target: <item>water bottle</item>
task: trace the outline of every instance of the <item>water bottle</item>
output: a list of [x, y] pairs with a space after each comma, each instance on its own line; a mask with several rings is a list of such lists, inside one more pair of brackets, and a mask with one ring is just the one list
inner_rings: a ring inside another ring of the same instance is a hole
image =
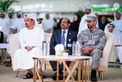
[[47, 41], [43, 41], [42, 46], [42, 54], [45, 55], [49, 54], [49, 43]]
[[80, 56], [81, 54], [80, 48], [80, 44], [78, 40], [75, 45], [75, 54], [76, 56]]
[[49, 41], [46, 41], [47, 48], [47, 52], [46, 55], [49, 55], [49, 49], [50, 45], [49, 47]]

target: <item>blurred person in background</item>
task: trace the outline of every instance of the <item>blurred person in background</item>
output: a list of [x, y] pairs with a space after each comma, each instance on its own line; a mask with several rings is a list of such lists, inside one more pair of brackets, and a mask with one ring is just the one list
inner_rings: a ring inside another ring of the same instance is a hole
[[122, 12], [115, 12], [114, 17], [114, 21], [111, 22], [117, 27], [115, 28], [119, 35], [122, 40]]
[[52, 33], [54, 26], [54, 21], [51, 19], [49, 14], [47, 12], [45, 15], [45, 18], [42, 23], [42, 26], [45, 32], [50, 33]]
[[60, 25], [63, 18], [59, 18], [61, 19], [57, 19], [59, 20], [57, 24], [57, 28], [56, 26], [55, 31], [57, 29], [61, 29]]
[[[96, 16], [93, 12], [92, 7], [88, 6], [86, 6], [85, 9], [85, 14], [81, 19], [79, 27], [78, 36], [81, 32], [82, 31], [88, 28], [86, 20], [87, 18], [87, 16]], [[98, 27], [98, 24], [96, 24], [96, 27]]]
[[54, 23], [54, 30], [57, 29], [57, 23], [58, 25], [57, 18], [55, 17], [53, 17]]
[[101, 18], [102, 19], [98, 21], [99, 28], [104, 31], [105, 27], [106, 26], [108, 22], [106, 16], [102, 16]]
[[[114, 43], [115, 48], [116, 47], [118, 53], [118, 57], [121, 64], [122, 62], [122, 45], [120, 37], [117, 31], [116, 30], [116, 26], [112, 23], [108, 24], [107, 23], [108, 32], [105, 33], [111, 33], [115, 36]], [[122, 65], [119, 67], [122, 68]]]
[[21, 29], [24, 28], [25, 28], [23, 16], [22, 18], [22, 12], [21, 11], [17, 11], [16, 14], [16, 18], [14, 20], [14, 24], [13, 22], [14, 27], [17, 27], [17, 31], [20, 32]]
[[42, 24], [43, 18], [38, 18], [40, 19], [37, 19], [39, 27], [43, 29], [42, 26]]
[[73, 18], [73, 23], [72, 21], [70, 29], [78, 33], [80, 21], [80, 16], [77, 14], [75, 14]]
[[10, 23], [8, 19], [7, 17], [6, 19], [5, 12], [1, 11], [0, 14], [1, 19], [0, 20], [0, 31], [2, 31], [4, 35], [4, 42], [5, 42], [7, 37], [10, 32]]
[[10, 23], [10, 28], [12, 26], [14, 22], [13, 14], [10, 10], [10, 12], [8, 12], [8, 19]]

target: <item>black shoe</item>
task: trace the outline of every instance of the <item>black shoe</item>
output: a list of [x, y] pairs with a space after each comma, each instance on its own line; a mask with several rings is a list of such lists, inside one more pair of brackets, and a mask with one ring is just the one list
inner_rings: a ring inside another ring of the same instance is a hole
[[43, 79], [46, 78], [46, 75], [43, 75]]
[[5, 64], [5, 67], [11, 67], [11, 63], [9, 62]]
[[63, 80], [63, 73], [59, 75], [59, 80]]
[[96, 70], [91, 70], [91, 81], [93, 82], [97, 82]]
[[53, 80], [56, 80], [57, 72], [53, 74], [52, 77]]

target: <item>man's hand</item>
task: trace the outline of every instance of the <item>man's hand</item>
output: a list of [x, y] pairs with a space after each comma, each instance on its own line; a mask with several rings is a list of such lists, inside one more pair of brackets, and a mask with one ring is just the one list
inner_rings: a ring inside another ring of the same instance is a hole
[[49, 29], [45, 32], [50, 33], [51, 33], [51, 29]]
[[94, 48], [90, 47], [86, 47], [82, 48], [83, 55], [84, 54], [88, 54], [92, 51], [93, 51]]
[[69, 50], [67, 49], [65, 49], [64, 52], [69, 52]]
[[28, 49], [26, 50], [30, 51], [36, 46], [26, 46], [25, 49]]
[[115, 47], [119, 47], [121, 45], [115, 45]]

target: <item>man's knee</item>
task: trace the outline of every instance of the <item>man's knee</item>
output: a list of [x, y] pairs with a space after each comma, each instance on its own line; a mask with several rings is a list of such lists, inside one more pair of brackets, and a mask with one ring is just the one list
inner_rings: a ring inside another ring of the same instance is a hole
[[99, 56], [102, 57], [103, 51], [99, 49], [94, 49], [92, 52], [92, 56], [95, 57]]
[[94, 49], [93, 52], [96, 53], [102, 53], [103, 51], [99, 49]]

